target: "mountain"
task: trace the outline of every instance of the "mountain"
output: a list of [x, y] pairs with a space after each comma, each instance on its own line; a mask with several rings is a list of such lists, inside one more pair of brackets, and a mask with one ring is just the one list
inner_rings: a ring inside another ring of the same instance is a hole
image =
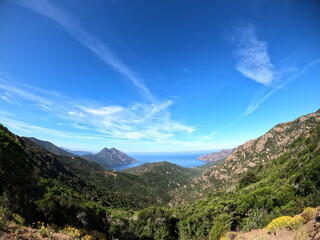
[[75, 157], [76, 155], [67, 151], [63, 150], [63, 149], [58, 147], [52, 143], [48, 141], [39, 140], [39, 139], [33, 137], [29, 137], [31, 138], [27, 138], [31, 141], [42, 147], [52, 153], [60, 156]]
[[[213, 166], [204, 171], [200, 176], [192, 180], [192, 183], [186, 188], [179, 188], [175, 194], [176, 198], [185, 202], [187, 198], [191, 201], [206, 196], [211, 192], [217, 190], [221, 187], [225, 189], [232, 188], [232, 184], [238, 181], [239, 177], [253, 167], [269, 162], [286, 152], [292, 143], [301, 136], [305, 136], [313, 128], [320, 122], [320, 111], [302, 116], [295, 120], [290, 122], [280, 123], [259, 138], [249, 141], [235, 149], [233, 153], [228, 156], [222, 164]], [[175, 204], [180, 204], [178, 200]]]
[[[23, 232], [5, 222], [13, 220], [19, 223], [19, 215], [26, 219], [26, 226], [39, 221], [43, 223], [37, 232], [60, 228], [66, 225], [71, 225], [72, 234], [81, 233], [82, 229], [95, 235], [95, 239], [108, 239], [139, 240], [146, 239], [189, 240], [207, 239], [211, 240], [228, 239], [236, 239], [229, 237], [220, 238], [226, 234], [230, 236], [238, 235], [241, 239], [243, 231], [252, 236], [251, 230], [268, 227], [272, 222], [282, 224], [295, 239], [309, 239], [316, 240], [320, 229], [320, 212], [311, 208], [320, 206], [320, 111], [300, 117], [292, 122], [280, 124], [268, 132], [269, 138], [264, 135], [239, 147], [220, 165], [211, 166], [216, 162], [208, 163], [210, 167], [198, 177], [199, 169], [181, 169], [169, 163], [148, 164], [123, 172], [107, 171], [97, 163], [87, 161], [79, 157], [60, 156], [53, 154], [26, 138], [19, 138], [0, 124], [0, 238], [3, 232]], [[291, 222], [292, 217], [301, 212], [311, 221], [311, 231], [299, 227], [303, 220], [295, 217], [296, 222]], [[278, 228], [263, 235], [275, 239], [282, 234]], [[239, 170], [228, 166], [237, 156]], [[276, 220], [284, 215], [287, 221]], [[176, 198], [166, 206], [167, 199]], [[89, 239], [89, 237], [79, 236], [78, 238]], [[225, 177], [219, 178], [223, 172]], [[250, 239], [259, 239], [254, 236]]]
[[192, 179], [201, 173], [197, 169], [189, 168], [185, 168], [175, 164], [164, 161], [165, 162], [147, 163], [143, 164], [137, 167], [131, 168], [124, 170], [124, 172], [133, 174], [137, 176], [143, 180], [149, 187], [158, 188], [168, 191], [172, 190], [179, 187], [182, 187], [189, 183]]
[[213, 162], [218, 161], [222, 159], [227, 157], [235, 151], [235, 149], [229, 149], [225, 150], [222, 150], [218, 152], [215, 152], [208, 154], [197, 157], [197, 159], [204, 161]]
[[[13, 134], [0, 124], [0, 202], [13, 211], [19, 213], [30, 222], [37, 220], [45, 219], [57, 224], [70, 224], [84, 227], [82, 221], [90, 221], [85, 227], [91, 227], [95, 224], [103, 226], [103, 215], [107, 207], [115, 208], [134, 209], [140, 209], [152, 205], [163, 204], [169, 200], [167, 195], [162, 189], [151, 188], [146, 185], [142, 179], [134, 175], [126, 173], [107, 171], [97, 163], [88, 161], [77, 156], [71, 157], [55, 155], [27, 138], [22, 138]], [[87, 220], [82, 220], [77, 217], [78, 214], [83, 212], [86, 216]]]
[[[186, 204], [181, 205], [181, 199], [177, 205], [175, 214], [179, 219], [179, 233], [182, 239], [220, 239], [226, 232], [232, 231], [238, 233], [240, 238], [242, 232], [246, 232], [252, 230], [266, 227], [272, 220], [282, 216], [290, 216], [292, 217], [301, 212], [307, 207], [316, 207], [320, 205], [320, 180], [319, 176], [320, 170], [320, 121], [312, 126], [309, 131], [303, 134], [286, 147], [285, 151], [277, 157], [267, 162], [258, 164], [239, 176], [238, 182], [230, 182], [234, 186], [226, 190], [222, 188], [212, 191], [208, 190], [209, 195], [199, 200], [199, 194], [197, 199]], [[316, 240], [313, 235], [309, 236], [302, 232], [300, 233], [291, 230], [295, 238], [284, 238], [278, 237], [278, 231], [274, 234], [266, 234], [267, 238], [261, 237], [245, 238], [247, 239], [305, 239]], [[318, 226], [320, 219], [320, 211], [317, 216], [317, 227], [311, 228], [312, 232], [320, 232], [320, 226]], [[299, 125], [304, 126], [304, 117], [297, 122], [288, 124], [297, 124], [296, 127], [300, 129]], [[318, 118], [312, 114], [306, 118]], [[186, 195], [179, 196], [184, 199], [190, 196]], [[291, 223], [282, 221], [281, 224], [289, 224]], [[239, 239], [237, 238], [221, 238], [222, 239]], [[285, 225], [284, 228], [291, 229]], [[233, 179], [228, 178], [227, 182]]]
[[136, 161], [135, 159], [130, 157], [126, 154], [120, 151], [115, 148], [107, 149], [109, 148], [105, 148], [96, 154], [91, 154], [83, 155], [82, 157], [90, 161], [94, 161], [104, 166], [108, 167], [112, 166], [123, 165], [131, 163], [135, 163]]
[[71, 150], [71, 149], [60, 147], [62, 149], [70, 153], [80, 156], [85, 155], [92, 154], [92, 152], [86, 151]]

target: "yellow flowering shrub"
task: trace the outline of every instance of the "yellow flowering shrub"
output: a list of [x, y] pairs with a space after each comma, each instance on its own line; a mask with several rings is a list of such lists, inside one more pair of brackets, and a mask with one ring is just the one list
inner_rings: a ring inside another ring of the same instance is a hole
[[307, 222], [311, 220], [314, 216], [316, 212], [316, 209], [311, 207], [306, 207], [308, 208], [305, 208], [301, 215], [303, 218], [305, 223], [306, 222]]
[[94, 240], [94, 237], [90, 235], [87, 234], [80, 239], [82, 240]]
[[297, 229], [302, 225], [303, 221], [303, 217], [299, 216], [292, 217], [288, 216], [282, 216], [271, 221], [266, 228], [267, 228], [268, 231], [274, 233], [278, 230], [288, 228], [286, 229], [295, 230]]
[[299, 216], [296, 216], [292, 218], [289, 224], [289, 228], [292, 230], [296, 230], [297, 229], [302, 225], [304, 220], [303, 217]]
[[284, 216], [277, 218], [271, 221], [266, 228], [267, 228], [268, 231], [274, 233], [278, 230], [282, 229], [287, 228], [289, 227], [292, 219], [292, 217], [288, 216]]
[[68, 235], [75, 238], [79, 238], [83, 235], [82, 231], [74, 227], [66, 227], [64, 230]]
[[12, 216], [13, 220], [19, 225], [23, 225], [25, 223], [25, 219], [21, 216], [18, 214], [13, 213]]
[[50, 236], [51, 232], [49, 228], [47, 228], [46, 224], [43, 222], [37, 221], [39, 222], [37, 222], [33, 224], [36, 229], [37, 227], [37, 229], [41, 236], [46, 237]]

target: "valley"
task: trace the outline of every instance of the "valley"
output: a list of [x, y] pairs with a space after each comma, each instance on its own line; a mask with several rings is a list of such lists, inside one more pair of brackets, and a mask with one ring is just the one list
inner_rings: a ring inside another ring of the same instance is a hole
[[[186, 168], [168, 162], [148, 163], [121, 171], [112, 170], [98, 160], [89, 161], [79, 156], [65, 152], [51, 143], [33, 139], [20, 137], [12, 133], [1, 125], [0, 134], [1, 145], [0, 152], [0, 213], [0, 236], [6, 236], [7, 222], [12, 221], [17, 222], [14, 217], [16, 213], [23, 218], [26, 226], [39, 221], [44, 223], [46, 229], [54, 225], [61, 229], [68, 225], [80, 229], [94, 239], [208, 239], [212, 240], [227, 239], [256, 239], [245, 237], [245, 232], [266, 227], [273, 219], [283, 216], [293, 216], [300, 213], [307, 207], [316, 207], [320, 205], [320, 164], [320, 110], [290, 122], [278, 124], [264, 135], [240, 146], [216, 162], [209, 163], [203, 167]], [[312, 230], [312, 235], [317, 236], [320, 227]], [[121, 161], [127, 156], [122, 153], [119, 154]], [[301, 230], [299, 225], [291, 231]], [[307, 229], [303, 234], [310, 236]], [[312, 217], [320, 215], [315, 213]], [[318, 239], [310, 237], [305, 239]]]

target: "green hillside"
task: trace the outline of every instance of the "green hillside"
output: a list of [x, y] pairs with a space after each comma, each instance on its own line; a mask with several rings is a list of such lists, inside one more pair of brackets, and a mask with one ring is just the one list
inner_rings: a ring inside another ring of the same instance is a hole
[[228, 192], [224, 191], [212, 192], [208, 198], [170, 209], [155, 207], [148, 208], [131, 214], [122, 213], [114, 217], [111, 227], [111, 234], [120, 239], [192, 239], [196, 240], [203, 239], [210, 239], [219, 240], [224, 233], [231, 230], [235, 231], [255, 229], [264, 227], [274, 218], [285, 215], [292, 216], [302, 211], [305, 206], [320, 206], [320, 124], [315, 127], [307, 136], [300, 137], [289, 146], [287, 152], [264, 165], [260, 164], [242, 176], [234, 189]]
[[87, 161], [79, 157], [63, 157], [55, 155], [51, 153], [27, 139], [23, 139], [11, 133], [4, 127], [0, 124], [0, 183], [1, 205], [7, 206], [11, 211], [19, 213], [30, 222], [37, 220], [42, 220], [49, 221], [60, 224], [71, 224], [77, 226], [83, 225], [77, 217], [79, 213], [83, 212], [92, 224], [101, 221], [108, 207], [116, 208], [139, 209], [154, 204], [159, 204], [164, 201], [162, 198], [161, 191], [147, 187], [142, 180], [133, 175], [124, 173], [115, 173], [106, 171], [99, 165], [95, 163]]
[[164, 161], [165, 162], [150, 163], [146, 163], [141, 165], [137, 167], [127, 169], [123, 172], [134, 174], [143, 180], [149, 187], [158, 188], [168, 191], [175, 189], [179, 187], [182, 187], [189, 183], [192, 179], [200, 174], [202, 171], [194, 168], [185, 168], [178, 165], [174, 164]]
[[[274, 219], [281, 216], [293, 216], [301, 212], [306, 206], [315, 207], [320, 205], [320, 125], [317, 114], [306, 115], [296, 121], [276, 126], [289, 130], [285, 132], [271, 130], [272, 136], [267, 137], [272, 142], [278, 141], [282, 135], [294, 140], [283, 145], [283, 152], [278, 146], [276, 155], [267, 153], [269, 160], [259, 162], [242, 172], [230, 171], [224, 181], [210, 182], [210, 186], [217, 184], [213, 192], [208, 188], [195, 188], [204, 186], [197, 175], [202, 171], [198, 169], [187, 169], [168, 163], [147, 164], [122, 172], [105, 171], [100, 165], [75, 157], [61, 157], [51, 153], [27, 139], [23, 139], [11, 133], [0, 125], [0, 217], [6, 215], [8, 219], [16, 213], [26, 218], [27, 222], [42, 221], [49, 224], [56, 224], [61, 227], [67, 224], [89, 230], [97, 230], [108, 239], [133, 239], [198, 240], [202, 239], [219, 240], [227, 231], [247, 231], [264, 227]], [[227, 169], [233, 158], [231, 154], [222, 165], [212, 166], [203, 173], [209, 173], [217, 169]], [[265, 136], [261, 136], [258, 140], [249, 142], [250, 146], [258, 147]], [[235, 151], [236, 155], [245, 149], [247, 153], [251, 149], [247, 143]], [[184, 195], [174, 194], [181, 190], [191, 190]], [[254, 161], [240, 161], [238, 166]], [[196, 196], [196, 200], [189, 199], [192, 193]], [[170, 204], [166, 205], [173, 195], [175, 198]], [[292, 134], [300, 133], [298, 137], [291, 138]], [[199, 197], [204, 190], [206, 195]], [[318, 226], [315, 231], [320, 231]], [[183, 202], [187, 204], [176, 204]]]
[[60, 148], [48, 141], [39, 140], [39, 139], [32, 137], [31, 137], [27, 139], [41, 146], [45, 149], [54, 154], [61, 156], [74, 157], [78, 155], [76, 155], [71, 153]]

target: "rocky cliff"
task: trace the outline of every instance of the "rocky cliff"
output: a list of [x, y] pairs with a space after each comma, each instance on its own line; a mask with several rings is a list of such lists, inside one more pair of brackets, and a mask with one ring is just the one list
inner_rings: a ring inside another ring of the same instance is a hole
[[196, 158], [202, 161], [215, 162], [227, 157], [235, 151], [235, 149], [229, 149], [225, 150], [222, 150], [218, 152], [213, 152], [209, 154], [203, 155]]

